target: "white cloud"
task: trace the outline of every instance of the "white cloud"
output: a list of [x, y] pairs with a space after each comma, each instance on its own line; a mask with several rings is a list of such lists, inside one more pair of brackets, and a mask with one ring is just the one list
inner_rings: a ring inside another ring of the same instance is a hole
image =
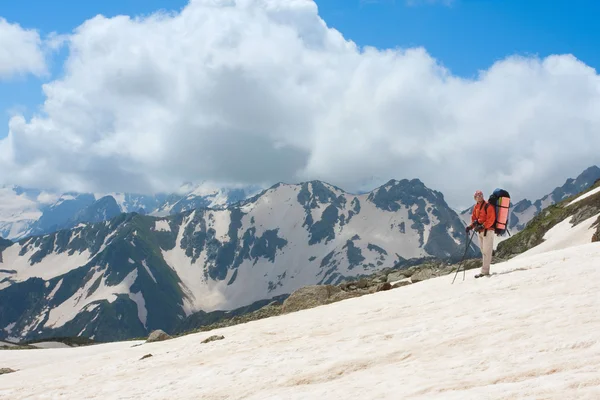
[[38, 195], [37, 200], [37, 202], [41, 204], [47, 205], [56, 203], [59, 200], [60, 196], [59, 194], [46, 192], [42, 192]]
[[44, 85], [44, 114], [27, 120], [17, 115], [11, 119], [8, 138], [0, 142], [0, 181], [38, 187], [55, 186], [68, 190], [119, 191], [176, 190], [181, 182], [202, 180], [249, 183], [323, 179], [352, 191], [369, 181], [372, 186], [392, 178], [420, 178], [430, 187], [442, 191], [451, 204], [469, 205], [474, 189], [491, 190], [502, 185], [514, 194], [536, 198], [599, 160], [600, 136], [600, 79], [594, 70], [568, 54], [544, 59], [512, 57], [497, 62], [473, 81], [453, 76], [422, 48], [395, 50], [360, 49], [320, 19], [314, 2], [303, 0], [234, 0], [219, 3], [211, 0], [195, 0], [179, 14], [157, 14], [147, 18], [96, 18], [86, 21], [68, 39], [69, 52], [64, 77]]
[[47, 72], [45, 58], [42, 49], [42, 42], [38, 33], [34, 30], [29, 30], [23, 29], [19, 24], [10, 23], [0, 16], [0, 80], [8, 79], [20, 74], [31, 74], [41, 76]]

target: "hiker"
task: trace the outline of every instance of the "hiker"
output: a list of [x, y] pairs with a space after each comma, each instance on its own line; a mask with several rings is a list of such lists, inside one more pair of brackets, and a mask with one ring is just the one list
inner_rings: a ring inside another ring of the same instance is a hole
[[493, 249], [494, 229], [496, 217], [495, 207], [490, 205], [484, 198], [482, 191], [477, 190], [474, 195], [476, 203], [473, 209], [471, 219], [471, 224], [466, 227], [467, 234], [474, 229], [478, 234], [480, 247], [482, 254], [483, 265], [482, 263], [481, 273], [474, 277], [477, 278], [490, 275], [490, 267]]

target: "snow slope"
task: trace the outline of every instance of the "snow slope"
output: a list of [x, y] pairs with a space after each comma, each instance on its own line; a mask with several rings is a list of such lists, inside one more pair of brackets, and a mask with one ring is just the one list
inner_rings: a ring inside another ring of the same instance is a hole
[[[86, 250], [82, 252], [76, 252], [70, 255], [68, 252], [56, 253], [52, 253], [39, 262], [32, 265], [30, 260], [41, 248], [30, 246], [29, 250], [20, 255], [23, 250], [28, 248], [26, 244], [24, 245], [14, 244], [2, 253], [3, 261], [0, 266], [11, 269], [4, 269], [0, 268], [0, 289], [7, 287], [12, 283], [17, 282], [22, 282], [32, 278], [36, 277], [48, 280], [66, 273], [87, 263], [90, 258], [90, 252]], [[5, 278], [10, 278], [10, 280], [1, 281]]]
[[567, 207], [572, 205], [580, 201], [590, 197], [598, 193], [600, 193], [600, 187], [598, 187], [578, 197], [572, 201], [567, 205]]
[[[403, 288], [347, 300], [318, 308], [151, 344], [133, 341], [67, 349], [13, 351], [2, 353], [3, 366], [20, 371], [0, 376], [0, 398], [21, 399], [34, 397], [91, 399], [96, 398], [163, 399], [312, 399], [339, 398], [400, 399], [600, 399], [600, 340], [596, 333], [600, 328], [600, 298], [597, 294], [597, 283], [600, 279], [600, 242], [518, 258], [492, 267], [493, 276], [482, 280], [473, 279], [476, 270], [467, 272], [467, 279], [451, 285], [451, 276], [444, 276]], [[224, 334], [225, 340], [202, 344], [202, 340], [213, 334]], [[148, 352], [152, 357], [140, 360]]]
[[[452, 233], [461, 227], [458, 217], [428, 189], [420, 182], [391, 182], [375, 192], [356, 196], [322, 182], [310, 182], [300, 185], [278, 184], [241, 206], [239, 216], [233, 209], [215, 210], [197, 210], [184, 217], [180, 225], [169, 226], [167, 220], [157, 220], [155, 230], [167, 230], [176, 234], [175, 247], [161, 253], [163, 258], [182, 281], [182, 289], [186, 295], [184, 308], [187, 316], [200, 310], [207, 311], [234, 309], [263, 299], [290, 293], [304, 286], [320, 283], [338, 284], [346, 277], [372, 273], [376, 270], [394, 266], [400, 258], [417, 259], [430, 256], [447, 257], [461, 255], [464, 232]], [[226, 256], [214, 256], [217, 241], [231, 254], [229, 265], [218, 262]], [[185, 244], [193, 243], [195, 233], [203, 242], [208, 237], [217, 239], [192, 248]], [[436, 240], [428, 240], [432, 234], [436, 234]]]
[[550, 229], [543, 237], [544, 241], [540, 244], [517, 256], [519, 258], [550, 251], [558, 250], [580, 245], [590, 243], [592, 237], [596, 230], [594, 225], [600, 216], [599, 214], [589, 218], [574, 226], [572, 222], [573, 216], [570, 216]]

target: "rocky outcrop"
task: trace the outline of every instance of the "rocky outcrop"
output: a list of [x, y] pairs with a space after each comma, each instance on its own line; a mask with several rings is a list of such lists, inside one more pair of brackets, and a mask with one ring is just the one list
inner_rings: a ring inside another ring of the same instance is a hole
[[10, 368], [0, 368], [0, 375], [11, 373], [17, 372], [16, 371]]
[[213, 341], [222, 340], [224, 339], [224, 336], [220, 335], [213, 335], [209, 337], [201, 342], [202, 343], [204, 344], [209, 343]]
[[248, 322], [276, 316], [282, 314], [282, 304], [277, 302], [273, 302], [253, 312], [244, 314], [221, 320], [217, 322], [205, 325], [191, 331], [185, 332], [184, 334], [204, 331], [208, 331], [221, 328], [240, 324]]
[[172, 339], [172, 337], [163, 331], [159, 329], [152, 332], [151, 333], [146, 341], [148, 343], [162, 341]]
[[322, 305], [327, 304], [329, 299], [337, 293], [339, 293], [343, 290], [338, 286], [326, 285], [314, 285], [301, 288], [291, 294], [283, 303], [282, 312], [287, 313], [312, 308]]

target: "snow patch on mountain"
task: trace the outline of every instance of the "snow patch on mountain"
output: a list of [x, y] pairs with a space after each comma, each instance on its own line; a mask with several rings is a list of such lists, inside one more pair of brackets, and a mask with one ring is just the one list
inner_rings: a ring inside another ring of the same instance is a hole
[[155, 283], [158, 283], [156, 279], [151, 271], [148, 266], [146, 260], [143, 260], [142, 263], [143, 266], [151, 278]]
[[227, 302], [221, 290], [225, 283], [217, 281], [209, 280], [206, 275], [204, 266], [206, 259], [206, 254], [204, 251], [201, 255], [195, 262], [187, 255], [184, 247], [181, 243], [185, 232], [189, 224], [194, 220], [195, 211], [188, 216], [187, 215], [177, 233], [176, 246], [171, 250], [166, 251], [161, 249], [162, 255], [165, 261], [177, 274], [181, 281], [180, 286], [185, 295], [183, 307], [187, 317], [198, 310], [210, 311]]
[[12, 330], [16, 324], [17, 323], [11, 323], [7, 325], [3, 330], [9, 334], [13, 331]]
[[225, 242], [229, 240], [228, 235], [231, 221], [230, 216], [230, 212], [226, 210], [221, 211], [214, 211], [208, 212], [205, 218], [205, 223], [208, 229], [213, 229], [215, 233], [215, 238], [220, 241]]
[[[121, 282], [116, 285], [112, 286], [107, 285], [103, 270], [96, 269], [92, 277], [72, 296], [56, 307], [49, 311], [48, 319], [45, 326], [51, 328], [58, 328], [72, 320], [89, 305], [104, 300], [110, 303], [114, 302], [119, 294], [131, 295], [131, 287], [135, 282], [137, 278], [137, 269], [135, 269], [126, 276]], [[138, 309], [138, 315], [144, 316], [144, 325], [146, 315], [145, 304], [142, 297], [134, 296]]]
[[91, 256], [89, 250], [69, 254], [69, 252], [52, 252], [46, 256], [39, 263], [31, 260], [41, 248], [38, 246], [29, 246], [27, 241], [24, 245], [14, 244], [3, 251], [2, 256], [3, 261], [0, 266], [5, 265], [9, 267], [8, 271], [4, 269], [0, 270], [0, 289], [7, 287], [12, 283], [25, 281], [30, 278], [36, 277], [47, 280], [57, 277], [66, 273], [87, 263]]
[[[47, 299], [48, 300], [52, 300], [56, 294], [59, 289], [60, 289], [64, 279], [60, 279], [48, 296]], [[48, 281], [45, 283], [49, 283]]]
[[162, 219], [160, 220], [156, 220], [154, 228], [155, 231], [160, 231], [171, 232], [171, 229], [169, 224], [167, 220]]
[[125, 203], [125, 194], [121, 193], [111, 193], [112, 197], [113, 197], [120, 208], [122, 212], [129, 212], [130, 210]]
[[600, 193], [600, 187], [598, 187], [578, 197], [572, 201], [567, 205], [567, 207], [572, 205], [576, 203], [592, 196], [598, 193]]
[[[148, 312], [147, 311], [144, 297], [141, 291], [139, 291], [134, 293], [130, 292], [128, 294], [129, 298], [136, 303], [138, 312], [138, 317], [140, 321], [144, 326], [144, 328], [147, 328], [147, 316]], [[137, 278], [137, 270], [135, 270], [136, 276]]]

